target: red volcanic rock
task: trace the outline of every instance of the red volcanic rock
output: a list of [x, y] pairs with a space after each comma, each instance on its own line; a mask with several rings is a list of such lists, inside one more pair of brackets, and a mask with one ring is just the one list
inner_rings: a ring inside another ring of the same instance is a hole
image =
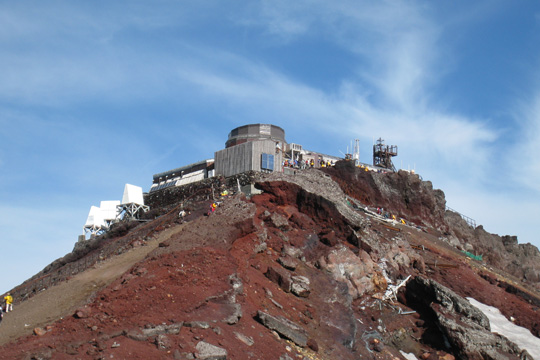
[[269, 267], [265, 274], [268, 279], [279, 285], [280, 288], [286, 292], [291, 292], [291, 284], [292, 282], [290, 274], [286, 270], [280, 269], [276, 267]]
[[[434, 359], [445, 356], [445, 341], [430, 315], [414, 313], [410, 307], [417, 305], [402, 288], [397, 296], [398, 302], [382, 301], [388, 283], [398, 284], [409, 275], [423, 273], [461, 296], [470, 296], [489, 305], [498, 304], [505, 315], [514, 317], [516, 322], [538, 332], [539, 315], [535, 296], [520, 285], [466, 258], [439, 238], [448, 236], [441, 233], [441, 194], [408, 174], [370, 174], [340, 165], [326, 173], [312, 168], [290, 177], [279, 173], [242, 176], [232, 179], [215, 179], [185, 188], [175, 188], [149, 195], [153, 208], [147, 222], [122, 226], [115, 234], [78, 245], [76, 252], [57, 261], [17, 290], [17, 311], [4, 317], [0, 337], [3, 358], [66, 358], [75, 356], [79, 359], [113, 358], [122, 359], [199, 358], [256, 359], [264, 360], [310, 358], [350, 360], [375, 357], [386, 360], [401, 358], [399, 350]], [[37, 308], [42, 316], [31, 324], [55, 324], [43, 336], [30, 336], [30, 331], [7, 338], [8, 331], [25, 327], [21, 314]], [[214, 197], [227, 187], [231, 195], [238, 186], [237, 178], [241, 185], [253, 183], [265, 192], [249, 199], [241, 194], [220, 199], [221, 204], [213, 214], [205, 216]], [[430, 227], [418, 228], [384, 221], [366, 206], [379, 202], [391, 212]], [[509, 248], [517, 246], [512, 238], [506, 238], [500, 243]], [[50, 315], [57, 306], [63, 306], [64, 313]], [[428, 298], [429, 290], [422, 290], [419, 298]], [[60, 294], [54, 284], [67, 285]], [[189, 215], [178, 217], [180, 207]], [[433, 306], [434, 310], [442, 310], [441, 304]]]
[[318, 344], [317, 344], [316, 340], [315, 340], [311, 338], [307, 342], [307, 346], [311, 349], [316, 352], [318, 352], [319, 348]]
[[363, 170], [354, 166], [354, 162], [346, 161], [338, 161], [335, 166], [324, 169], [340, 186], [346, 194], [360, 201], [366, 205], [385, 208], [395, 215], [416, 223], [428, 225], [442, 229], [448, 229], [444, 219], [446, 204], [444, 193], [440, 190], [434, 190], [431, 181], [422, 181], [419, 175], [411, 174], [406, 171], [381, 173]]
[[289, 270], [294, 271], [298, 265], [298, 262], [291, 257], [289, 256], [284, 256], [286, 257], [282, 257], [278, 258], [278, 262], [286, 269]]

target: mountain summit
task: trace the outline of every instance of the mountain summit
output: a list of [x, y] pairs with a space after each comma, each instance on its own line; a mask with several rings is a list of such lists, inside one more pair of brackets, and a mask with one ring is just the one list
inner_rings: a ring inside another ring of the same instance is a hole
[[[470, 359], [532, 359], [531, 355], [503, 336], [491, 332], [488, 318], [464, 298], [469, 297], [500, 309], [503, 315], [540, 336], [540, 251], [530, 244], [518, 244], [516, 237], [488, 234], [481, 226], [472, 227], [458, 214], [446, 209], [444, 193], [414, 174], [403, 172], [376, 173], [355, 167], [353, 161], [339, 161], [331, 168], [298, 170], [294, 174], [249, 172], [225, 178], [218, 177], [150, 193], [144, 201], [151, 209], [142, 221], [116, 223], [107, 234], [77, 243], [71, 252], [11, 291], [15, 299], [15, 311], [5, 315], [0, 328], [1, 359], [328, 359]], [[251, 191], [239, 192], [241, 186]]]

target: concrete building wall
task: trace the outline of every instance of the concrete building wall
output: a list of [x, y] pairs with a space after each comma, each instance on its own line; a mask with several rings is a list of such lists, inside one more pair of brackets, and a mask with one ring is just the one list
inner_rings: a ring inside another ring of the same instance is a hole
[[261, 157], [263, 153], [274, 155], [274, 171], [281, 171], [282, 156], [280, 152], [276, 153], [276, 145], [274, 141], [270, 140], [257, 140], [236, 145], [216, 152], [215, 155], [215, 167], [216, 175], [222, 175], [227, 177], [251, 170], [257, 171], [261, 171]]
[[261, 140], [265, 139], [272, 140], [281, 144], [282, 148], [286, 144], [285, 137], [285, 131], [279, 126], [268, 124], [249, 124], [233, 129], [229, 134], [226, 144], [226, 148], [247, 142]]

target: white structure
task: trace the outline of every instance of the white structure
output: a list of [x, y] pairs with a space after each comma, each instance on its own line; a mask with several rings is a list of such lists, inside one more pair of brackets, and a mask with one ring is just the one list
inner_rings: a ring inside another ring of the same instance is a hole
[[106, 226], [101, 209], [95, 206], [91, 206], [85, 225], [83, 227], [84, 235], [90, 234], [91, 235], [100, 235], [106, 230]]
[[144, 205], [144, 201], [142, 189], [143, 188], [126, 183], [122, 200], [100, 201], [100, 207], [92, 206], [83, 229], [83, 234], [85, 239], [89, 233], [92, 236], [100, 235], [109, 230], [112, 224], [126, 217], [131, 219], [136, 218], [140, 210], [145, 212], [149, 210], [149, 207]]
[[121, 204], [127, 204], [131, 203], [140, 204], [144, 205], [143, 193], [141, 187], [129, 184], [126, 184], [125, 187], [123, 195]]
[[101, 214], [104, 222], [107, 228], [109, 228], [116, 220], [117, 211], [117, 207], [121, 202], [118, 200], [115, 200], [111, 201], [101, 201], [100, 206]]
[[133, 218], [137, 218], [139, 212], [141, 209], [144, 213], [149, 210], [149, 207], [144, 204], [143, 192], [141, 187], [129, 184], [126, 184], [123, 195], [121, 204], [117, 205], [116, 219]]
[[214, 176], [214, 159], [208, 159], [182, 167], [153, 175], [153, 183], [149, 191], [150, 193], [167, 188], [176, 186], [180, 186], [200, 181]]
[[120, 205], [120, 201], [116, 200], [111, 201], [101, 201], [100, 206], [101, 207], [91, 206], [91, 208], [85, 224], [83, 227], [83, 231], [86, 238], [86, 234], [95, 235], [99, 235], [108, 230], [113, 223], [116, 222], [117, 206]]
[[359, 156], [360, 150], [359, 139], [355, 139], [354, 151], [353, 152], [352, 156], [352, 160], [354, 160], [356, 166], [360, 165]]

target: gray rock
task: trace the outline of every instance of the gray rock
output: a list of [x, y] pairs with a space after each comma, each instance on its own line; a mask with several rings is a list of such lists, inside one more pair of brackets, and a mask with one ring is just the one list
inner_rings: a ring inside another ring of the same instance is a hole
[[407, 291], [412, 291], [419, 294], [426, 299], [433, 301], [441, 305], [449, 312], [454, 312], [459, 314], [478, 326], [479, 326], [490, 332], [490, 326], [489, 319], [480, 310], [473, 306], [465, 299], [446, 287], [431, 279], [427, 279], [419, 276], [415, 278], [407, 283]]
[[229, 282], [235, 294], [242, 294], [243, 292], [243, 285], [242, 280], [236, 275], [238, 274], [233, 274], [229, 276]]
[[249, 346], [251, 346], [255, 343], [254, 342], [253, 338], [242, 334], [237, 332], [234, 332], [236, 338], [245, 344]]
[[125, 332], [125, 336], [130, 339], [132, 340], [139, 341], [146, 341], [148, 338], [149, 337], [145, 335], [140, 332], [141, 331], [135, 330], [130, 330]]
[[159, 349], [164, 350], [171, 348], [172, 344], [172, 343], [168, 336], [163, 334], [161, 334], [157, 336], [155, 342], [156, 345]]
[[294, 323], [287, 319], [280, 317], [275, 317], [259, 310], [257, 316], [260, 321], [263, 325], [271, 330], [275, 330], [281, 336], [292, 341], [299, 346], [306, 347], [308, 338], [305, 330], [298, 325]]
[[284, 245], [282, 252], [285, 256], [286, 255], [290, 257], [297, 258], [299, 259], [302, 255], [303, 254], [302, 250], [289, 245]]
[[310, 293], [310, 282], [308, 278], [303, 276], [292, 276], [291, 278], [292, 282], [291, 287], [291, 292], [297, 296], [302, 297], [308, 297]]
[[196, 346], [197, 353], [197, 359], [208, 360], [227, 360], [227, 351], [224, 349], [211, 344], [204, 341], [200, 341]]
[[254, 253], [261, 253], [267, 250], [268, 247], [266, 242], [260, 242], [262, 243], [258, 243], [254, 248]]
[[184, 326], [193, 328], [197, 328], [206, 329], [210, 328], [210, 326], [208, 322], [200, 321], [192, 321], [190, 322], [186, 322], [185, 321]]
[[229, 304], [225, 305], [230, 309], [230, 315], [228, 316], [224, 319], [222, 321], [228, 323], [226, 324], [232, 325], [237, 324], [240, 319], [241, 318], [243, 313], [242, 312], [241, 305], [236, 303], [234, 304]]
[[[181, 323], [177, 323], [169, 325], [159, 325], [141, 329], [142, 335], [145, 337], [149, 337], [156, 336], [162, 334], [178, 334], [184, 324], [183, 322], [179, 322]], [[137, 333], [133, 333], [133, 338], [134, 340], [136, 336], [137, 338]]]
[[270, 280], [279, 285], [281, 289], [288, 293], [291, 291], [292, 280], [290, 274], [286, 270], [271, 266], [266, 270], [265, 276]]
[[338, 281], [346, 284], [349, 290], [349, 294], [355, 299], [363, 296], [368, 293], [386, 289], [386, 281], [379, 266], [371, 258], [368, 253], [360, 249], [358, 255], [342, 244], [338, 244], [329, 251], [326, 256], [323, 256], [317, 261], [320, 268], [330, 273], [333, 278]]
[[288, 256], [285, 256], [278, 258], [278, 262], [286, 269], [289, 270], [294, 271], [298, 265], [298, 262], [292, 258]]
[[530, 355], [506, 338], [498, 334], [491, 333], [489, 320], [480, 310], [473, 306], [466, 300], [447, 288], [433, 280], [417, 277], [413, 280], [408, 282], [406, 289], [407, 302], [419, 312], [429, 318], [435, 319], [435, 324], [450, 345], [449, 349], [457, 358], [474, 360], [479, 359], [500, 360], [518, 357], [522, 359], [530, 359]]
[[273, 226], [281, 230], [288, 230], [290, 229], [290, 225], [287, 219], [287, 218], [282, 215], [275, 213], [273, 213], [270, 217], [270, 221]]
[[273, 299], [270, 299], [273, 304], [277, 307], [281, 309], [283, 309], [283, 306]]
[[176, 360], [191, 360], [195, 359], [195, 355], [194, 357], [193, 353], [185, 352], [180, 352], [178, 349], [174, 351], [173, 358]]

